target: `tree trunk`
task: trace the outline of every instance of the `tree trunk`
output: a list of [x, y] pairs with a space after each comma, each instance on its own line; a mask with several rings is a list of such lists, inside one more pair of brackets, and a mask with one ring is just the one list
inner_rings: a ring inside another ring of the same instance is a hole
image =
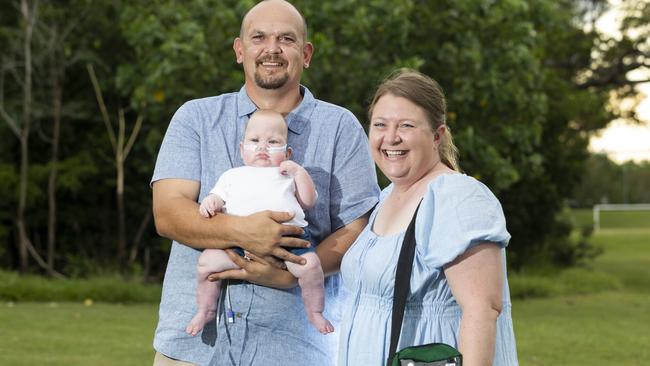
[[138, 248], [145, 232], [150, 222], [153, 215], [151, 203], [149, 203], [148, 208], [143, 217], [141, 221], [135, 236], [134, 237], [130, 251], [129, 260], [129, 264], [132, 265], [134, 264], [137, 258]]
[[116, 184], [116, 190], [118, 225], [118, 262], [120, 267], [124, 269], [126, 257], [126, 230], [124, 200], [124, 163], [125, 159], [124, 154], [125, 132], [125, 121], [124, 112], [120, 107], [118, 114], [118, 123], [117, 148], [115, 152], [116, 174], [117, 181]]
[[117, 257], [120, 268], [125, 268], [126, 252], [126, 217], [124, 203], [124, 163], [139, 133], [143, 122], [143, 118], [140, 114], [136, 119], [135, 125], [127, 141], [125, 132], [126, 128], [125, 113], [123, 108], [118, 108], [118, 132], [116, 136], [102, 95], [101, 89], [93, 68], [92, 64], [87, 64], [87, 68], [95, 93], [96, 97], [110, 141], [114, 151], [116, 174], [116, 188], [118, 239], [117, 240]]
[[56, 250], [56, 226], [57, 222], [56, 205], [56, 185], [58, 173], [58, 160], [60, 136], [60, 130], [62, 107], [62, 91], [63, 70], [59, 69], [56, 50], [52, 57], [51, 64], [52, 104], [53, 110], [53, 133], [51, 155], [51, 162], [50, 173], [48, 181], [48, 225], [47, 248], [47, 262], [49, 274], [52, 275], [54, 270], [54, 265]]
[[24, 53], [24, 83], [23, 106], [23, 122], [20, 137], [21, 160], [20, 167], [19, 194], [18, 205], [16, 215], [16, 223], [18, 234], [18, 243], [20, 266], [21, 272], [26, 272], [28, 268], [28, 246], [30, 245], [27, 233], [25, 215], [28, 180], [29, 159], [28, 150], [33, 97], [32, 92], [32, 57], [31, 48], [32, 38], [35, 21], [37, 1], [30, 7], [27, 0], [21, 0], [21, 12], [25, 21], [25, 35], [23, 47]]
[[118, 225], [118, 241], [117, 245], [118, 253], [118, 259], [120, 267], [124, 266], [126, 255], [126, 239], [124, 197], [124, 162], [119, 160], [117, 162], [117, 186], [116, 190]]
[[19, 197], [16, 215], [16, 225], [18, 233], [18, 244], [20, 267], [20, 271], [24, 273], [27, 272], [29, 263], [28, 260], [28, 238], [25, 220], [24, 216], [26, 204], [28, 177], [28, 143], [29, 129], [24, 127], [22, 131], [20, 140], [21, 156], [19, 187]]

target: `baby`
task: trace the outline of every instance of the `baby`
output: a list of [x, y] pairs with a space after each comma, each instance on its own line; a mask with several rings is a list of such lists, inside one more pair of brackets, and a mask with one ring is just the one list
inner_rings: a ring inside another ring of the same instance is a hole
[[[303, 227], [308, 235], [303, 209], [314, 207], [317, 198], [317, 194], [312, 180], [307, 171], [300, 165], [290, 160], [292, 149], [287, 147], [288, 127], [281, 114], [268, 110], [258, 110], [250, 118], [246, 127], [244, 141], [240, 145], [240, 152], [245, 166], [230, 169], [223, 173], [208, 196], [203, 199], [200, 206], [200, 214], [207, 218], [214, 216], [219, 211], [234, 215], [243, 216], [266, 210], [293, 212], [295, 217], [285, 224]], [[306, 263], [301, 265], [285, 261], [287, 268], [298, 280], [308, 319], [323, 335], [334, 331], [332, 324], [322, 316], [324, 308], [324, 276], [319, 259], [312, 247], [306, 248], [290, 248], [291, 252], [304, 258]], [[209, 274], [239, 267], [221, 249], [205, 249], [198, 260], [198, 281], [197, 294], [198, 312], [186, 327], [186, 333], [193, 335], [198, 334], [207, 322], [215, 319], [220, 288], [219, 281], [212, 282], [208, 280]], [[302, 239], [309, 240], [307, 235]]]

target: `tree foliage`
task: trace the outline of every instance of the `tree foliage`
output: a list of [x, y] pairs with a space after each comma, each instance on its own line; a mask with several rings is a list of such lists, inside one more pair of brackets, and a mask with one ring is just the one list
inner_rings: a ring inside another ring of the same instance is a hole
[[[489, 185], [502, 201], [513, 238], [508, 258], [515, 267], [546, 260], [557, 262], [555, 254], [568, 252], [570, 228], [559, 215], [580, 180], [587, 154], [588, 136], [616, 117], [634, 117], [630, 110], [621, 108], [614, 102], [639, 94], [628, 71], [648, 69], [649, 5], [627, 0], [621, 39], [601, 34], [590, 25], [607, 7], [606, 1], [534, 0], [487, 1], [483, 0], [340, 0], [293, 2], [304, 13], [316, 54], [302, 81], [318, 98], [348, 107], [365, 123], [367, 105], [378, 82], [398, 66], [416, 68], [440, 81], [448, 97], [448, 121], [461, 152], [461, 168]], [[73, 17], [77, 23], [62, 48], [68, 65], [64, 85], [57, 184], [57, 269], [65, 273], [83, 274], [98, 266], [117, 268], [118, 230], [115, 169], [112, 149], [85, 65], [93, 64], [111, 119], [118, 120], [117, 111], [123, 110], [127, 122], [143, 117], [142, 129], [124, 165], [125, 234], [131, 269], [159, 276], [165, 264], [169, 242], [157, 236], [152, 226], [149, 181], [158, 148], [172, 113], [186, 100], [238, 90], [245, 79], [232, 51], [232, 40], [238, 33], [242, 16], [256, 1], [214, 0], [132, 2], [116, 0], [42, 1], [40, 24], [65, 24]], [[38, 251], [44, 252], [47, 228], [46, 195], [52, 135], [51, 86], [44, 82], [47, 69], [44, 31], [35, 35], [35, 74], [34, 132], [31, 137], [28, 197], [27, 203], [28, 233]], [[5, 123], [0, 126], [0, 195], [0, 239], [7, 244], [0, 255], [2, 266], [17, 267], [14, 207], [18, 201], [19, 147]], [[16, 7], [0, 14], [0, 47], [17, 50], [14, 36], [21, 26]], [[5, 97], [7, 109], [18, 108], [23, 86], [6, 74]]]
[[585, 164], [584, 171], [580, 184], [575, 187], [571, 200], [572, 204], [578, 207], [591, 207], [596, 204], [603, 203], [650, 203], [650, 192], [647, 187], [650, 180], [650, 162], [628, 162], [621, 164], [617, 164], [604, 155], [596, 154], [590, 156]]

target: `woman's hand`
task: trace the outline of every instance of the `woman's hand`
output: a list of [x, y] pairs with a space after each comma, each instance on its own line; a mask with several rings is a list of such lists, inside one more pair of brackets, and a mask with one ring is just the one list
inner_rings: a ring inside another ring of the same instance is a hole
[[291, 273], [286, 270], [280, 269], [270, 263], [266, 260], [251, 253], [247, 253], [248, 260], [242, 257], [233, 250], [229, 249], [225, 251], [230, 258], [239, 268], [212, 274], [208, 276], [208, 280], [213, 281], [228, 279], [243, 280], [259, 285], [281, 289], [286, 289], [294, 287], [298, 284], [297, 280]]

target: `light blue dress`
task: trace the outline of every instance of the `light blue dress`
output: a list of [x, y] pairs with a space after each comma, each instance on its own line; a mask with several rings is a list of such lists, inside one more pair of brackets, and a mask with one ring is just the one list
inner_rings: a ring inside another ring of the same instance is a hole
[[[487, 241], [493, 242], [501, 246], [505, 269], [505, 248], [510, 238], [500, 203], [487, 187], [473, 178], [460, 174], [447, 174], [436, 177], [429, 184], [416, 219], [416, 248], [410, 287], [398, 350], [408, 346], [437, 342], [441, 342], [457, 347], [459, 330], [462, 313], [452, 294], [442, 267], [476, 244]], [[352, 366], [385, 365], [390, 341], [392, 303], [396, 265], [405, 232], [383, 236], [376, 235], [372, 229], [377, 212], [375, 208], [367, 226], [344, 256], [341, 267], [345, 292], [347, 297], [340, 332], [339, 366]], [[507, 280], [504, 275], [503, 309], [498, 319], [494, 365], [503, 366], [518, 365], [511, 313], [511, 304]], [[392, 189], [392, 184], [382, 192], [378, 208]]]

